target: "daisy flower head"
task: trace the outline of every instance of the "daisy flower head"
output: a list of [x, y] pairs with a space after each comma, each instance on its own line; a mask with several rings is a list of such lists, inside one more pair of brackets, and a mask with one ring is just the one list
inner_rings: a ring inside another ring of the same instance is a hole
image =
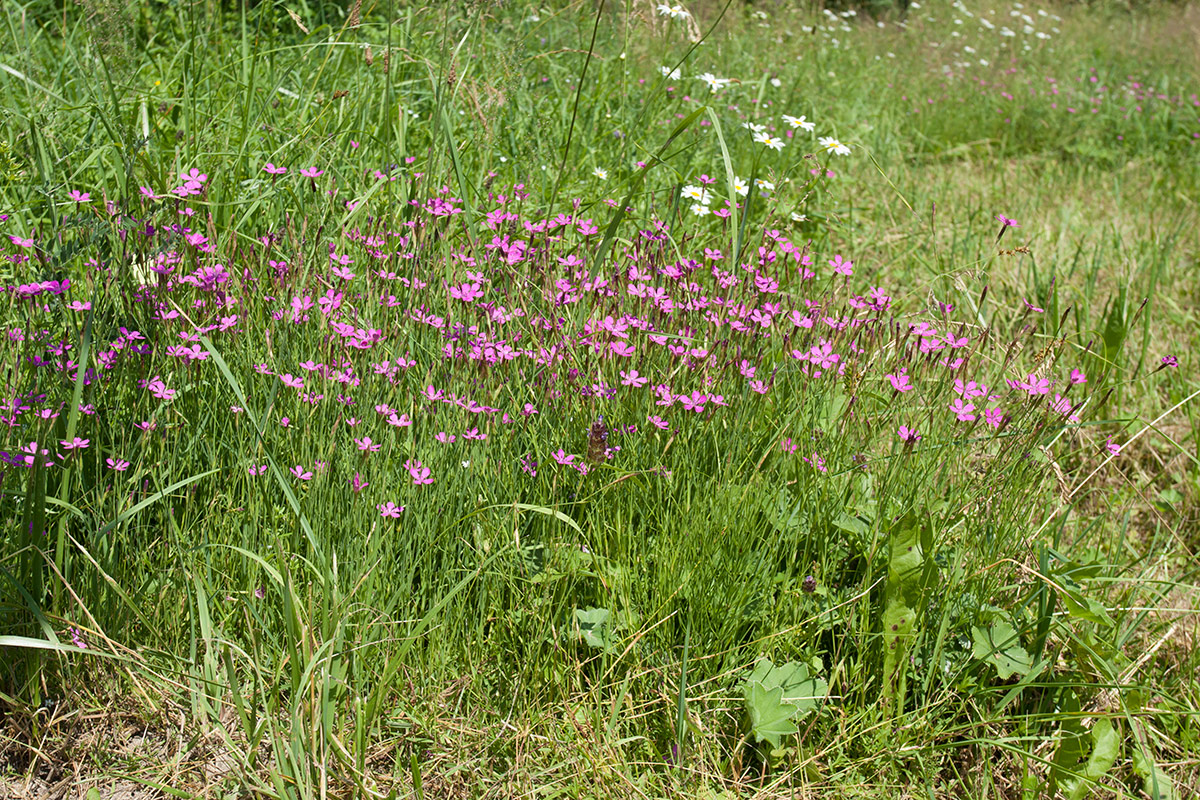
[[815, 128], [815, 123], [807, 120], [805, 115], [795, 117], [784, 114], [781, 118], [790, 125], [793, 129], [800, 128], [811, 133]]
[[691, 213], [696, 216], [702, 216], [706, 215], [710, 212], [710, 208], [708, 206], [696, 203], [692, 205], [690, 208]]
[[749, 185], [747, 181], [739, 176], [734, 178], [733, 186], [735, 193], [743, 197], [747, 195], [749, 190]]
[[592, 172], [592, 176], [600, 180], [606, 180], [608, 176], [608, 171], [600, 167], [596, 167]]
[[742, 122], [742, 127], [755, 133], [760, 133], [765, 131], [767, 129], [765, 125], [752, 122]]
[[727, 78], [719, 78], [710, 73], [704, 73], [696, 77], [703, 81], [709, 86], [710, 90], [714, 93], [728, 86], [732, 81]]
[[657, 13], [661, 16], [668, 16], [673, 19], [683, 19], [691, 15], [683, 6], [678, 4], [674, 5], [670, 5], [660, 2], [657, 6]]
[[768, 196], [775, 189], [775, 185], [773, 182], [763, 179], [756, 179], [755, 182], [756, 188], [758, 188], [763, 196]]
[[693, 200], [702, 205], [707, 205], [711, 203], [712, 195], [710, 191], [702, 186], [692, 185], [685, 185], [682, 190], [682, 196], [689, 199]]
[[837, 155], [849, 155], [851, 151], [849, 147], [834, 137], [821, 137], [817, 140], [820, 147]]
[[755, 134], [753, 140], [777, 151], [782, 150], [785, 144], [782, 138], [778, 137], [773, 137], [764, 131]]
[[665, 77], [671, 80], [680, 80], [682, 76], [681, 71], [677, 68], [672, 70], [672, 69], [666, 66], [660, 66], [660, 73]]

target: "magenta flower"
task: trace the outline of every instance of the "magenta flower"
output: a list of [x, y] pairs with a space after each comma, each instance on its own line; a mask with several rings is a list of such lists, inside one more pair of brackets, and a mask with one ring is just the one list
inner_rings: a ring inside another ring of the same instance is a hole
[[1118, 455], [1121, 450], [1121, 445], [1114, 443], [1111, 436], [1106, 441], [1105, 449], [1113, 456]]
[[312, 479], [313, 475], [312, 471], [307, 471], [300, 465], [296, 465], [289, 470], [296, 478], [303, 481], [307, 481]]
[[302, 378], [296, 377], [289, 373], [279, 376], [282, 383], [290, 388], [297, 388], [295, 389], [303, 388], [304, 382]]
[[1085, 374], [1078, 369], [1073, 369], [1070, 375], [1070, 382], [1073, 384], [1082, 384], [1087, 382], [1087, 378]]
[[637, 369], [627, 371], [623, 370], [620, 371], [621, 381], [622, 385], [629, 386], [636, 388], [640, 388], [646, 385], [648, 378], [641, 376]]
[[816, 470], [823, 473], [827, 473], [826, 461], [816, 453], [813, 453], [811, 459], [808, 457], [802, 457], [804, 461], [811, 464]]
[[849, 277], [853, 275], [852, 269], [853, 265], [853, 261], [845, 261], [841, 255], [836, 255], [833, 259], [828, 262], [833, 269], [835, 273]]
[[997, 429], [1003, 424], [1004, 416], [1000, 408], [996, 407], [997, 408], [985, 409], [984, 416], [985, 423], [991, 427]]
[[85, 192], [81, 192], [77, 190], [71, 190], [69, 193], [70, 198], [77, 203], [82, 203], [89, 202], [91, 199], [90, 194]]
[[431, 476], [431, 470], [419, 461], [410, 459], [405, 461], [404, 466], [409, 472], [413, 480], [414, 485], [432, 484], [434, 480]]
[[82, 631], [74, 627], [68, 628], [68, 632], [74, 646], [81, 649], [88, 649], [88, 645], [86, 641], [83, 637]]
[[59, 442], [64, 450], [86, 449], [90, 443], [90, 440], [81, 438], [77, 436], [70, 440], [63, 440]]
[[898, 373], [885, 375], [885, 377], [891, 384], [895, 391], [903, 393], [911, 390], [915, 387], [911, 383], [909, 377], [906, 373], [906, 368], [902, 368]]
[[402, 414], [398, 415], [394, 413], [387, 418], [387, 423], [395, 427], [408, 427], [413, 424], [411, 418], [406, 414]]
[[1001, 222], [1001, 223], [1004, 228], [1011, 227], [1020, 227], [1019, 223], [1016, 220], [1008, 218], [1001, 214], [997, 214], [995, 219]]
[[556, 453], [552, 454], [552, 458], [560, 465], [569, 466], [574, 462], [577, 456], [571, 454], [567, 454], [561, 447]]
[[267, 470], [267, 464], [257, 465], [259, 466], [252, 465], [248, 467], [248, 474], [253, 477], [258, 475], [265, 474]]
[[116, 471], [126, 471], [130, 466], [130, 462], [117, 458], [106, 458], [106, 463], [108, 467]]
[[405, 509], [405, 506], [398, 506], [393, 502], [389, 502], [377, 505], [377, 509], [380, 511], [380, 515], [385, 518], [399, 518]]
[[969, 403], [965, 403], [961, 398], [956, 398], [949, 407], [949, 410], [954, 413], [959, 421], [973, 421], [977, 418], [974, 413], [975, 406]]
[[350, 482], [352, 490], [356, 493], [361, 493], [361, 491], [369, 485], [369, 482], [363, 480], [360, 473], [356, 472]]
[[306, 177], [314, 179], [324, 174], [324, 171], [313, 167], [309, 167], [300, 169], [300, 174], [304, 177]]
[[273, 175], [283, 174], [287, 172], [287, 168], [282, 166], [278, 167], [268, 161], [263, 168], [263, 171]]
[[789, 455], [793, 454], [798, 450], [798, 446], [790, 436], [781, 441], [781, 450]]
[[439, 431], [435, 436], [436, 440], [444, 444], [449, 444], [455, 442], [457, 437], [444, 431]]
[[670, 426], [664, 419], [657, 415], [648, 415], [646, 420], [659, 429], [665, 430]]
[[898, 430], [898, 436], [907, 444], [911, 444], [919, 441], [922, 437], [915, 428], [910, 429], [908, 426], [901, 425]]
[[1172, 355], [1166, 355], [1161, 360], [1162, 365], [1159, 369], [1166, 368], [1176, 368], [1178, 365], [1178, 360], [1176, 356]]
[[1017, 387], [1023, 389], [1033, 396], [1048, 394], [1051, 386], [1051, 381], [1047, 378], [1039, 378], [1034, 374], [1029, 374], [1024, 382], [1019, 383]]
[[354, 439], [355, 444], [357, 445], [359, 450], [368, 453], [373, 453], [378, 451], [381, 449], [381, 445], [373, 442], [369, 436], [365, 436], [360, 439]]

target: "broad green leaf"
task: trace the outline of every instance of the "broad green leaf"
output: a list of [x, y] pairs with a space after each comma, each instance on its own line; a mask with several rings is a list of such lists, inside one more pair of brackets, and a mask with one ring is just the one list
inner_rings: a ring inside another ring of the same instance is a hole
[[756, 664], [755, 668], [747, 678], [747, 683], [758, 683], [767, 689], [778, 688], [782, 690], [784, 700], [795, 705], [798, 711], [798, 718], [804, 717], [814, 709], [818, 701], [825, 699], [828, 694], [828, 685], [822, 678], [814, 674], [810, 674], [808, 665], [793, 661], [777, 667], [768, 659], [762, 659]]
[[744, 691], [746, 706], [750, 721], [751, 732], [758, 742], [769, 742], [774, 749], [780, 747], [780, 737], [791, 735], [798, 731], [795, 721], [799, 710], [796, 704], [785, 701], [782, 687], [767, 688], [757, 681], [749, 681], [746, 685]]
[[610, 611], [605, 608], [590, 608], [586, 609], [576, 609], [573, 615], [579, 638], [593, 648], [604, 650], [610, 649], [612, 642], [612, 634], [610, 620]]
[[1009, 623], [999, 622], [988, 628], [973, 626], [972, 633], [974, 642], [973, 655], [977, 658], [985, 661], [995, 668], [1000, 679], [1009, 679], [1013, 674], [1026, 675], [1033, 669], [1033, 659], [1021, 644], [1019, 635]]
[[1178, 800], [1179, 796], [1170, 778], [1155, 761], [1152, 756], [1144, 752], [1142, 747], [1133, 748], [1133, 769], [1143, 780], [1143, 792], [1152, 800]]

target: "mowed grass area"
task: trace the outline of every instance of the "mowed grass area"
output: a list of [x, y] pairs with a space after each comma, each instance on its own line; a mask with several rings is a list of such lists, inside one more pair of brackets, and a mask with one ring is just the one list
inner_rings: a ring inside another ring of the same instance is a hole
[[0, 794], [45, 795], [56, 786], [186, 797], [1190, 797], [1200, 791], [1198, 664], [1197, 260], [1200, 255], [1200, 8], [938, 3], [822, 11], [765, 3], [511, 5], [50, 3], [5, 4], [0, 62], [0, 383]]

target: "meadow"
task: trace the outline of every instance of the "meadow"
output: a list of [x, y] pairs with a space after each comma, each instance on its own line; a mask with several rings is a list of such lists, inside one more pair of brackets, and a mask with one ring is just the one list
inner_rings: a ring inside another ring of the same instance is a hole
[[930, 2], [826, 7], [765, 2], [624, 3], [20, 2], [0, 14], [0, 796], [518, 798], [1187, 798], [1200, 794], [1198, 334], [1200, 327], [1200, 5]]

